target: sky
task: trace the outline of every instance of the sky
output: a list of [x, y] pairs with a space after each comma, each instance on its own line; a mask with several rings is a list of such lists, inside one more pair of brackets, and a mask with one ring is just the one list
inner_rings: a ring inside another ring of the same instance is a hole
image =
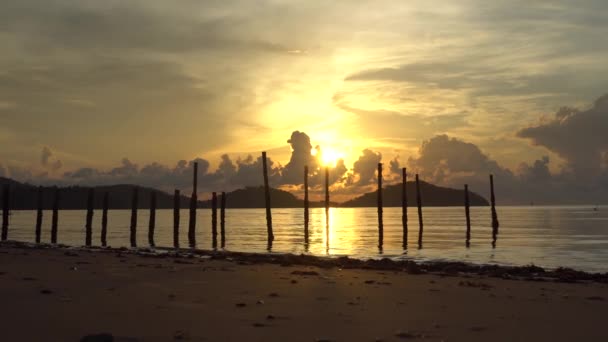
[[310, 165], [313, 190], [320, 191], [322, 167], [331, 166], [332, 194], [343, 200], [372, 189], [377, 162], [383, 162], [388, 183], [399, 181], [400, 166], [437, 185], [469, 188], [487, 197], [489, 172], [496, 175], [498, 203], [608, 203], [608, 43], [608, 2], [602, 0], [558, 1], [439, 1], [361, 0], [337, 1], [237, 0], [233, 1], [87, 0], [3, 0], [0, 15], [0, 175], [37, 184], [85, 184], [134, 183], [168, 190], [189, 187], [193, 161], [200, 162], [202, 174], [201, 191], [222, 191], [262, 183], [259, 155], [266, 150], [271, 161], [271, 184], [299, 193], [304, 164]]

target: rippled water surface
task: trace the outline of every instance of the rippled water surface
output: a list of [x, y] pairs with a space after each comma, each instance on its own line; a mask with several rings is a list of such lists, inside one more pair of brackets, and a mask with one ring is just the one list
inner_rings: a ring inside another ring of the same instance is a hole
[[[490, 209], [486, 207], [471, 207], [472, 231], [471, 248], [465, 248], [465, 224], [464, 209], [457, 207], [424, 208], [423, 249], [418, 249], [418, 219], [415, 207], [409, 210], [409, 243], [406, 251], [402, 246], [403, 231], [400, 208], [384, 208], [384, 238], [382, 251], [378, 247], [378, 221], [376, 208], [330, 208], [329, 240], [326, 238], [325, 209], [310, 209], [310, 242], [307, 249], [304, 243], [303, 209], [272, 209], [275, 239], [271, 252], [307, 253], [326, 256], [349, 256], [357, 258], [412, 258], [416, 260], [457, 260], [475, 263], [490, 263], [514, 265], [533, 264], [550, 268], [564, 266], [589, 271], [608, 272], [608, 207], [576, 206], [562, 207], [552, 206], [548, 207], [498, 207], [500, 226], [497, 248], [491, 249]], [[265, 213], [263, 209], [228, 209], [226, 213], [226, 251], [267, 252]], [[71, 245], [83, 245], [86, 211], [60, 211], [58, 242]], [[109, 214], [108, 244], [115, 247], [129, 245], [130, 210], [111, 210]], [[10, 240], [34, 241], [35, 211], [12, 211], [9, 235]], [[173, 210], [158, 210], [156, 221], [156, 246], [173, 246]], [[197, 248], [211, 249], [211, 210], [198, 209]], [[137, 239], [140, 246], [147, 245], [148, 210], [139, 210]], [[181, 210], [181, 245], [187, 246], [188, 211]], [[100, 245], [101, 211], [95, 211], [93, 244]], [[42, 241], [49, 241], [51, 212], [44, 211]]]

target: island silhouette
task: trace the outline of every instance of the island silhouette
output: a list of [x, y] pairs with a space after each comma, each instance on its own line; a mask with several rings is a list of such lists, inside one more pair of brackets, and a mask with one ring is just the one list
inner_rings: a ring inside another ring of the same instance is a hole
[[[60, 208], [66, 210], [85, 210], [87, 206], [87, 196], [91, 187], [75, 186], [58, 187], [50, 186], [41, 186], [43, 208], [51, 209], [56, 190], [60, 190]], [[133, 189], [137, 185], [125, 184], [94, 186], [95, 195], [93, 205], [97, 209], [102, 209], [104, 193], [109, 193], [109, 209], [131, 209]], [[420, 182], [424, 206], [462, 206], [464, 202], [464, 190], [456, 189], [437, 186], [426, 182]], [[0, 186], [9, 185], [11, 189], [10, 207], [14, 210], [36, 210], [39, 187], [31, 184], [19, 182], [8, 178], [0, 177]], [[226, 193], [226, 208], [265, 208], [264, 186], [258, 186], [239, 189]], [[174, 195], [154, 188], [137, 186], [139, 188], [138, 207], [142, 209], [149, 209], [151, 193], [156, 193], [157, 209], [172, 209], [174, 205]], [[289, 192], [280, 189], [270, 188], [271, 206], [275, 208], [303, 208], [304, 200]], [[377, 203], [377, 191], [371, 191], [344, 202], [330, 202], [331, 207], [375, 207]], [[401, 207], [401, 184], [383, 186], [383, 201], [385, 207]], [[470, 206], [488, 206], [489, 202], [479, 194], [469, 192]], [[415, 182], [407, 182], [408, 204], [415, 206]], [[198, 201], [197, 208], [212, 208], [211, 199]], [[189, 207], [190, 197], [181, 195], [180, 200], [180, 206], [185, 209]], [[310, 201], [310, 208], [325, 207], [325, 201]]]

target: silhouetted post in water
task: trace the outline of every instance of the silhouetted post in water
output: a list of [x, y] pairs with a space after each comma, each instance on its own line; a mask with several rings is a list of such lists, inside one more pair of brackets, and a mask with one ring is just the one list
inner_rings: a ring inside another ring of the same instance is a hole
[[221, 205], [220, 212], [220, 228], [221, 244], [221, 248], [225, 248], [225, 219], [226, 199], [226, 193], [222, 191], [221, 196], [221, 200], [220, 207]]
[[180, 190], [176, 189], [174, 193], [174, 206], [173, 217], [174, 221], [173, 230], [173, 242], [174, 248], [179, 248], [179, 237], [180, 215]]
[[406, 249], [408, 242], [408, 221], [407, 206], [408, 208], [407, 199], [407, 190], [406, 186], [407, 180], [407, 175], [406, 168], [402, 168], [402, 215], [403, 237], [403, 248]]
[[51, 237], [51, 243], [55, 244], [57, 243], [58, 227], [58, 216], [60, 197], [60, 189], [57, 187], [55, 187], [54, 198], [52, 210], [52, 216]]
[[43, 190], [42, 186], [38, 186], [37, 201], [37, 215], [36, 220], [35, 239], [36, 243], [40, 243], [41, 241], [41, 230], [43, 215]]
[[326, 246], [328, 250], [329, 248], [329, 212], [330, 204], [329, 183], [329, 169], [327, 166], [325, 169], [325, 202], [326, 224]]
[[155, 230], [156, 216], [157, 198], [157, 194], [156, 191], [152, 191], [150, 195], [150, 208], [149, 227], [148, 236], [149, 244], [151, 247], [155, 247], [154, 234]]
[[418, 244], [418, 248], [422, 248], [423, 236], [423, 226], [422, 205], [422, 201], [420, 187], [419, 179], [419, 175], [417, 174], [415, 175], [416, 189], [417, 205], [418, 209], [419, 229]]
[[383, 244], [383, 212], [382, 189], [382, 180], [383, 182], [382, 174], [382, 163], [378, 163], [377, 175], [378, 179], [377, 203], [378, 221], [378, 247], [381, 251]]
[[197, 191], [198, 169], [198, 164], [196, 161], [193, 166], [194, 166], [193, 183], [193, 190], [190, 202], [189, 223], [188, 238], [190, 247], [194, 248], [196, 244], [195, 230], [196, 228], [196, 217], [197, 201], [198, 203], [197, 196]]
[[212, 246], [214, 249], [217, 248], [217, 209], [218, 203], [217, 198], [217, 194], [216, 192], [212, 192], [212, 198], [211, 202], [212, 206]]
[[466, 247], [470, 246], [471, 229], [470, 216], [470, 212], [469, 193], [468, 186], [466, 183], [464, 186], [464, 202], [465, 206], [466, 224]]
[[87, 246], [91, 246], [92, 242], [92, 222], [93, 218], [94, 196], [94, 189], [90, 188], [88, 192], [87, 203], [87, 213], [86, 218], [85, 235], [85, 245]]
[[136, 247], [137, 245], [136, 241], [137, 219], [138, 197], [138, 188], [136, 185], [133, 189], [132, 204], [131, 218], [130, 231], [130, 241], [131, 247]]
[[494, 248], [496, 247], [496, 243], [498, 232], [499, 224], [495, 207], [495, 200], [494, 185], [493, 176], [494, 175], [490, 174], [491, 199], [491, 204], [492, 226], [492, 247]]
[[262, 152], [263, 172], [265, 192], [266, 219], [267, 223], [267, 231], [269, 247], [274, 238], [273, 229], [272, 225], [271, 202], [269, 182], [268, 176], [267, 157], [266, 152]]
[[304, 238], [305, 244], [309, 244], [309, 205], [308, 184], [308, 172], [309, 174], [308, 166], [304, 166]]
[[102, 217], [101, 238], [101, 243], [103, 247], [107, 246], [107, 238], [106, 240], [107, 232], [108, 219], [109, 197], [109, 193], [105, 192], [103, 200], [102, 209]]
[[2, 226], [1, 239], [3, 241], [7, 240], [8, 234], [9, 220], [9, 216], [10, 190], [9, 185], [4, 185], [3, 190], [3, 200], [2, 204], [3, 212]]

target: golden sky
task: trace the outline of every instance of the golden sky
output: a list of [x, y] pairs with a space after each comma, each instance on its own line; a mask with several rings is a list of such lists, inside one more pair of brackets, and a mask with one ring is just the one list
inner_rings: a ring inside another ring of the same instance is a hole
[[[140, 167], [155, 163], [173, 168], [178, 160], [207, 159], [210, 173], [220, 165], [220, 156], [227, 153], [232, 161], [267, 150], [274, 161], [286, 166], [292, 153], [288, 140], [294, 130], [307, 133], [313, 147], [319, 145], [342, 159], [350, 173], [365, 148], [381, 154], [384, 164], [397, 157], [402, 165], [422, 165], [407, 160], [420, 158], [422, 143], [442, 134], [476, 145], [488, 159], [517, 175], [539, 162], [554, 175], [580, 168], [570, 152], [537, 134], [525, 135], [522, 130], [551, 122], [560, 108], [566, 106], [587, 110], [608, 90], [608, 45], [602, 43], [608, 33], [608, 4], [604, 1], [397, 1], [284, 1], [278, 0], [242, 1], [133, 1], [5, 0], [0, 15], [0, 173], [17, 178], [59, 180], [67, 173], [84, 168], [112, 170], [125, 158]], [[604, 141], [595, 142], [599, 155], [590, 158], [603, 171]]]

